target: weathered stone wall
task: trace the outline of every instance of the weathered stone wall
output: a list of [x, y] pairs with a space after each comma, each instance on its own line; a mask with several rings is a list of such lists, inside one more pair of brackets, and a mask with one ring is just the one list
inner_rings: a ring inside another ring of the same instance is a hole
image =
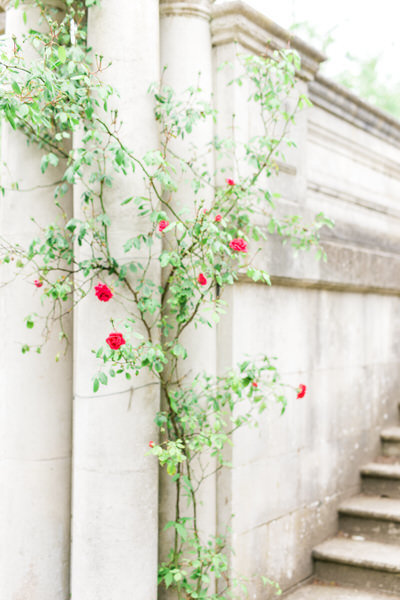
[[[277, 356], [282, 377], [296, 387], [301, 381], [309, 387], [304, 399], [291, 402], [284, 417], [273, 407], [263, 416], [259, 428], [235, 433], [231, 457], [233, 468], [210, 481], [200, 514], [205, 529], [223, 531], [232, 514], [232, 570], [245, 575], [267, 575], [287, 589], [311, 575], [311, 547], [335, 531], [337, 503], [359, 489], [358, 468], [377, 453], [380, 426], [395, 421], [400, 380], [400, 207], [400, 124], [317, 74], [322, 55], [295, 37], [290, 40], [302, 57], [299, 87], [312, 98], [314, 106], [301, 112], [292, 133], [299, 149], [289, 151], [274, 185], [285, 211], [311, 217], [322, 210], [337, 222], [334, 230], [322, 232], [329, 262], [317, 262], [313, 254], [295, 253], [275, 239], [268, 242], [259, 260], [272, 275], [272, 288], [242, 280], [225, 294], [230, 306], [215, 335], [198, 334], [194, 347], [198, 360], [211, 371], [222, 372], [247, 354], [264, 353]], [[152, 416], [158, 404], [158, 392], [138, 398], [134, 411], [127, 412], [129, 391], [121, 387], [94, 399], [89, 388], [92, 367], [86, 355], [98, 322], [103, 319], [89, 301], [75, 317], [75, 363], [71, 357], [48, 376], [34, 359], [18, 358], [7, 348], [0, 371], [13, 361], [12, 382], [8, 370], [2, 390], [1, 480], [0, 529], [4, 542], [0, 556], [0, 588], [6, 600], [66, 600], [72, 588], [72, 600], [156, 600], [156, 577], [158, 484], [156, 466], [145, 454], [148, 440], [154, 437]], [[138, 3], [127, 0], [115, 10], [113, 0], [104, 0], [103, 7], [90, 14], [89, 39], [96, 49], [113, 58], [114, 66], [107, 75], [121, 92], [126, 131], [144, 147], [157, 145], [157, 133], [151, 120], [151, 103], [145, 92], [161, 66], [169, 63], [168, 78], [179, 89], [189, 86], [200, 68], [221, 116], [217, 133], [224, 135], [234, 112], [242, 137], [257, 133], [258, 124], [248, 107], [246, 88], [225, 87], [238, 68], [237, 53], [264, 53], [267, 47], [286, 47], [290, 34], [238, 1], [212, 7], [208, 0], [162, 0], [159, 20], [155, 0]], [[21, 313], [10, 318], [8, 310], [21, 294], [18, 290], [2, 297], [2, 318], [11, 339]], [[25, 142], [8, 134], [3, 140], [8, 160], [26, 155]], [[3, 227], [7, 226], [17, 206], [10, 194], [3, 205]], [[31, 153], [25, 160], [33, 166], [21, 173], [21, 187], [36, 183]], [[168, 486], [160, 479], [161, 523], [168, 503]], [[258, 583], [250, 583], [251, 598], [267, 598]], [[72, 509], [72, 567], [70, 563], [70, 513]], [[115, 235], [126, 226], [115, 217]], [[223, 61], [230, 61], [231, 69], [217, 70]], [[32, 303], [31, 295], [19, 303]], [[70, 500], [71, 472], [74, 491]]]
[[[235, 434], [232, 453], [233, 471], [220, 477], [218, 495], [219, 518], [221, 525], [232, 514], [233, 569], [248, 576], [265, 574], [287, 589], [312, 575], [311, 546], [337, 531], [336, 512], [338, 501], [359, 491], [359, 467], [378, 453], [379, 431], [383, 423], [395, 422], [400, 380], [400, 283], [399, 272], [400, 228], [400, 124], [316, 73], [322, 57], [295, 38], [291, 43], [302, 55], [301, 85], [315, 105], [299, 114], [293, 134], [299, 149], [289, 153], [274, 186], [288, 212], [311, 217], [321, 211], [336, 221], [334, 230], [322, 231], [329, 262], [318, 262], [312, 254], [295, 254], [277, 240], [267, 243], [260, 261], [272, 275], [272, 288], [242, 281], [229, 292], [230, 311], [221, 325], [218, 340], [221, 369], [249, 354], [262, 353], [277, 356], [283, 378], [295, 386], [302, 381], [309, 387], [305, 399], [291, 402], [282, 418], [278, 408], [268, 411], [257, 430], [243, 430]], [[218, 109], [227, 111], [226, 123], [235, 112], [241, 129], [251, 136], [258, 127], [246, 106], [246, 90], [226, 91], [224, 78], [233, 76], [216, 70], [221, 62], [230, 61], [235, 69], [237, 54], [264, 51], [268, 40], [278, 47], [286, 45], [288, 34], [241, 3], [235, 2], [216, 8], [212, 24]], [[256, 598], [266, 598], [259, 582], [250, 586]]]

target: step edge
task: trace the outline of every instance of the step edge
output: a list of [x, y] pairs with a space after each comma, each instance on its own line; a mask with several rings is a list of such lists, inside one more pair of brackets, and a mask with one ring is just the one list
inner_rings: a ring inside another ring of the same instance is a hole
[[368, 519], [380, 520], [389, 522], [392, 521], [400, 524], [400, 514], [395, 515], [395, 514], [375, 512], [376, 511], [365, 509], [361, 509], [346, 507], [339, 507], [338, 510], [340, 516], [349, 516], [362, 518], [367, 520]]
[[[400, 563], [396, 565], [391, 565], [387, 563], [378, 563], [375, 561], [362, 558], [344, 557], [336, 554], [332, 554], [329, 550], [320, 549], [320, 546], [313, 549], [312, 554], [314, 560], [319, 560], [323, 562], [332, 562], [338, 564], [342, 564], [362, 568], [371, 569], [377, 571], [381, 571], [400, 575]], [[383, 544], [381, 545], [392, 546], [389, 544]], [[362, 543], [368, 543], [368, 540]]]
[[316, 561], [346, 565], [353, 567], [362, 568], [367, 570], [371, 570], [381, 572], [391, 573], [395, 574], [400, 575], [400, 566], [397, 567], [385, 564], [377, 564], [376, 562], [370, 561], [364, 559], [356, 560], [348, 558], [341, 557], [328, 555], [328, 553], [313, 553], [313, 559]]
[[390, 468], [394, 465], [385, 465], [383, 470], [380, 463], [371, 463], [361, 468], [360, 472], [362, 477], [371, 477], [393, 479], [395, 480], [400, 479], [400, 465], [396, 465], [399, 467], [391, 471]]
[[362, 592], [362, 595], [365, 600], [399, 600], [400, 596], [391, 594], [390, 592], [383, 592], [383, 591], [360, 589], [356, 587], [350, 587], [347, 585], [332, 585], [321, 583], [310, 583], [299, 586], [294, 590], [290, 590], [284, 593], [281, 600], [291, 600], [291, 597], [299, 593], [304, 589], [307, 593], [307, 588], [313, 589], [317, 592], [322, 589], [326, 590], [328, 588], [334, 592], [345, 593], [347, 592], [354, 593], [354, 591]]
[[385, 441], [391, 441], [400, 442], [400, 427], [398, 427], [396, 432], [394, 428], [383, 430], [380, 435], [380, 438]]

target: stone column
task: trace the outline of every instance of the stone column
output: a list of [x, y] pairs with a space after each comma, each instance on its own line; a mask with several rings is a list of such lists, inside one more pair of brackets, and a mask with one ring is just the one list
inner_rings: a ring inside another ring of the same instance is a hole
[[[72, 410], [72, 359], [70, 351], [56, 363], [56, 354], [63, 351], [55, 331], [39, 355], [34, 350], [22, 356], [21, 347], [23, 343], [34, 345], [41, 342], [41, 327], [38, 318], [32, 331], [26, 328], [24, 318], [30, 314], [45, 315], [47, 301], [41, 304], [41, 290], [35, 288], [33, 281], [38, 277], [33, 271], [4, 287], [1, 285], [12, 278], [15, 272], [14, 261], [7, 267], [1, 264], [0, 300], [0, 390], [1, 406], [0, 431], [0, 597], [9, 600], [69, 600], [71, 414]], [[1, 179], [7, 191], [0, 199], [0, 235], [11, 242], [27, 247], [32, 239], [41, 234], [38, 228], [31, 220], [32, 216], [42, 226], [59, 221], [60, 212], [54, 203], [52, 182], [59, 181], [63, 172], [63, 165], [52, 167], [43, 175], [39, 169], [43, 151], [32, 144], [28, 146], [24, 135], [3, 123], [1, 132], [3, 169]], [[8, 9], [6, 19], [6, 33], [22, 42], [22, 34], [31, 28], [38, 28], [38, 11], [28, 5], [17, 9]], [[71, 194], [63, 197], [66, 214], [71, 216], [72, 208]], [[34, 61], [37, 53], [27, 44], [23, 44], [23, 53]], [[12, 185], [17, 181], [21, 191], [11, 191]], [[23, 20], [24, 9], [26, 13], [26, 24]], [[8, 3], [3, 1], [1, 5], [5, 8]], [[67, 330], [72, 329], [69, 322]]]
[[[79, 305], [75, 315], [74, 394], [73, 526], [71, 590], [73, 600], [157, 600], [158, 502], [158, 463], [154, 457], [146, 456], [149, 441], [156, 439], [157, 433], [154, 418], [159, 406], [159, 387], [145, 374], [131, 380], [117, 379], [94, 395], [92, 378], [101, 367], [90, 351], [104, 344], [111, 329], [110, 316], [117, 320], [125, 315], [117, 302], [101, 303], [92, 294]], [[158, 147], [158, 132], [153, 114], [153, 101], [147, 92], [149, 85], [159, 79], [159, 20], [158, 1], [102, 0], [101, 6], [89, 10], [88, 39], [93, 52], [104, 57], [104, 64], [113, 63], [102, 75], [103, 80], [117, 89], [120, 94], [116, 101], [118, 116], [123, 122], [119, 135], [138, 157]], [[117, 260], [124, 258], [122, 243], [139, 232], [134, 203], [121, 207], [121, 203], [128, 196], [146, 194], [140, 172], [124, 177], [117, 177], [113, 188], [107, 193], [106, 202], [112, 223], [109, 234], [113, 254]], [[81, 190], [76, 186], [75, 213], [78, 217], [81, 210]], [[151, 276], [159, 279], [159, 268], [155, 266]]]
[[[210, 30], [211, 0], [160, 0], [160, 19], [161, 67], [167, 67], [163, 77], [166, 84], [170, 85], [178, 94], [199, 83], [203, 98], [211, 103], [213, 90], [212, 77], [212, 59]], [[188, 357], [182, 365], [182, 372], [195, 374], [204, 371], [211, 375], [216, 373], [216, 330], [205, 326], [196, 328], [189, 326], [186, 330], [183, 343], [188, 348]], [[210, 476], [200, 489], [199, 498], [200, 511], [198, 520], [201, 533], [206, 536], [215, 534], [215, 476]], [[196, 126], [195, 133], [184, 140], [174, 140], [172, 145], [175, 153], [180, 156], [185, 156], [193, 140], [199, 150], [205, 152], [209, 143], [213, 140], [214, 129], [210, 118], [206, 123]], [[173, 496], [167, 476], [161, 475], [160, 511], [161, 527], [173, 514]], [[186, 202], [192, 209], [193, 192], [189, 184], [183, 183], [175, 197], [175, 202], [181, 206]], [[213, 192], [211, 188], [202, 191], [206, 207], [213, 201]], [[214, 156], [211, 150], [205, 158], [208, 170], [212, 173], [214, 169]], [[161, 534], [161, 554], [164, 556], [169, 546], [167, 540], [168, 535]]]

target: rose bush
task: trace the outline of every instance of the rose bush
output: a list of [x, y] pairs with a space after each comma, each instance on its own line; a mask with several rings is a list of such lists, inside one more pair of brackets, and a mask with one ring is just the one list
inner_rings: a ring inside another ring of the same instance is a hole
[[[84, 189], [81, 215], [60, 223], [41, 223], [28, 249], [1, 239], [2, 262], [18, 261], [18, 270], [34, 269], [36, 288], [45, 285], [43, 294], [48, 313], [47, 321], [60, 329], [60, 339], [68, 341], [62, 325], [67, 299], [75, 306], [93, 291], [110, 318], [112, 331], [95, 352], [100, 370], [92, 376], [94, 392], [115, 377], [125, 377], [135, 390], [135, 377], [145, 370], [159, 383], [164, 404], [155, 417], [160, 433], [159, 441], [149, 441], [149, 451], [170, 476], [178, 498], [167, 526], [173, 530], [173, 543], [159, 567], [159, 585], [174, 591], [177, 600], [228, 600], [245, 597], [245, 585], [239, 576], [229, 576], [225, 537], [206, 538], [198, 527], [198, 491], [205, 480], [221, 468], [229, 468], [224, 450], [231, 442], [231, 434], [240, 427], [257, 424], [258, 416], [274, 401], [285, 411], [289, 387], [281, 382], [275, 361], [266, 356], [247, 358], [220, 376], [188, 370], [185, 361], [191, 349], [184, 344], [190, 327], [214, 327], [225, 310], [222, 291], [242, 276], [259, 283], [270, 284], [268, 273], [255, 267], [248, 252], [249, 246], [257, 251], [270, 235], [277, 235], [297, 249], [315, 248], [323, 256], [318, 230], [330, 221], [321, 214], [309, 225], [295, 215], [281, 216], [274, 206], [278, 201], [266, 184], [276, 172], [275, 159], [283, 144], [293, 145], [287, 135], [295, 113], [307, 100], [296, 92], [296, 70], [300, 69], [299, 56], [290, 49], [272, 52], [270, 57], [241, 57], [241, 70], [231, 85], [248, 85], [250, 110], [257, 111], [263, 125], [258, 136], [239, 147], [234, 130], [228, 139], [214, 138], [208, 142], [217, 162], [208, 173], [195, 142], [196, 127], [208, 120], [215, 122], [219, 115], [194, 86], [178, 97], [172, 89], [159, 83], [153, 85], [154, 117], [160, 128], [161, 144], [138, 157], [119, 135], [118, 112], [108, 107], [118, 102], [113, 87], [101, 83], [102, 60], [92, 63], [86, 44], [86, 10], [99, 0], [67, 0], [65, 17], [57, 22], [50, 8], [40, 0], [33, 0], [49, 31], [31, 31], [28, 36], [38, 50], [37, 62], [26, 59], [16, 39], [12, 51], [5, 45], [0, 66], [0, 111], [6, 121], [44, 151], [41, 166], [43, 173], [65, 161], [65, 172], [55, 186], [55, 203], [76, 183]], [[121, 216], [127, 203], [134, 207], [139, 234], [122, 239], [124, 257], [112, 255], [109, 241], [110, 215], [106, 212], [105, 189], [113, 189], [115, 178], [123, 176], [135, 169], [145, 181], [146, 194], [121, 199]], [[170, 142], [192, 136], [184, 156], [177, 156]], [[127, 308], [127, 317], [115, 326], [113, 311], [117, 300]], [[238, 165], [237, 180], [225, 177], [227, 163]], [[162, 272], [162, 284], [153, 280], [152, 269], [157, 262]], [[185, 186], [185, 207], [176, 200], [180, 186]], [[73, 149], [66, 151], [64, 141], [77, 133]], [[279, 136], [268, 129], [269, 122], [282, 124]], [[296, 391], [298, 399], [305, 396], [306, 386], [302, 383]], [[293, 113], [286, 112], [288, 96], [295, 103]], [[36, 316], [26, 316], [26, 326], [32, 329]], [[199, 461], [212, 466], [206, 473], [199, 468]], [[217, 581], [218, 592], [214, 593], [211, 581]], [[24, 353], [33, 350], [26, 344], [21, 347]], [[106, 278], [111, 285], [94, 283]], [[99, 345], [108, 332], [99, 333]], [[71, 23], [76, 31], [71, 41]]]

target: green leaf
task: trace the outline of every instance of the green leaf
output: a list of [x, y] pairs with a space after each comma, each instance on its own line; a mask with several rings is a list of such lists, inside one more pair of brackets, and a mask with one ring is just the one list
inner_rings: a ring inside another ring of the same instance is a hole
[[176, 523], [175, 526], [176, 530], [178, 534], [184, 541], [187, 539], [188, 535], [188, 533], [183, 525], [179, 523]]
[[59, 158], [54, 154], [53, 153], [49, 153], [48, 156], [48, 161], [51, 165], [56, 167], [57, 166], [59, 162]]
[[100, 383], [98, 378], [95, 378], [93, 384], [93, 392], [96, 393], [99, 389]]
[[15, 131], [16, 128], [16, 124], [14, 118], [13, 111], [8, 107], [7, 106], [4, 110], [5, 114], [6, 117], [11, 126]]
[[174, 463], [170, 462], [167, 465], [167, 473], [171, 476], [175, 475], [176, 471], [176, 465]]
[[66, 61], [67, 56], [66, 52], [66, 48], [63, 46], [59, 46], [58, 49], [58, 56], [61, 63], [64, 64]]
[[117, 164], [117, 165], [121, 166], [125, 164], [125, 152], [121, 149], [119, 148], [116, 152], [115, 156], [115, 160]]
[[173, 581], [173, 575], [171, 571], [170, 571], [168, 572], [167, 572], [164, 579], [166, 587], [168, 588], [172, 583]]
[[101, 372], [98, 377], [98, 378], [103, 385], [107, 385], [108, 381], [108, 379], [105, 373]]
[[46, 169], [47, 170], [49, 163], [49, 155], [44, 155], [41, 160], [41, 163], [40, 168], [42, 173], [45, 173]]
[[17, 82], [15, 81], [13, 81], [12, 84], [12, 88], [16, 94], [21, 95], [21, 90]]
[[181, 344], [177, 343], [172, 349], [172, 354], [177, 357], [182, 357], [180, 358], [185, 359], [187, 356], [187, 351]]

